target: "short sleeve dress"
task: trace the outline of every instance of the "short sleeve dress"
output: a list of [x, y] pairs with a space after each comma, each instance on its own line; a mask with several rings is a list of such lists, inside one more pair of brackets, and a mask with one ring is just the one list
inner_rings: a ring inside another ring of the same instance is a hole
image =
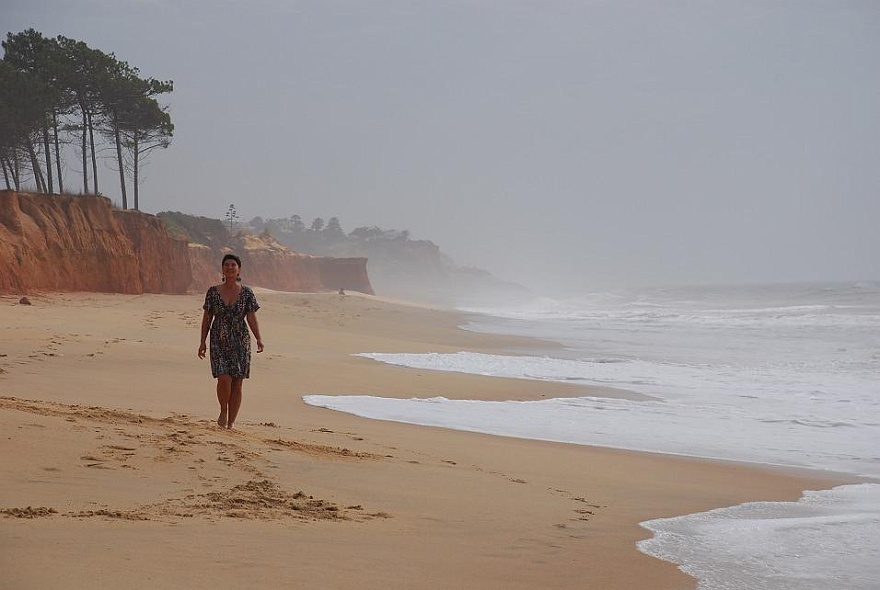
[[260, 307], [252, 290], [248, 287], [242, 286], [237, 299], [231, 306], [226, 306], [216, 285], [207, 290], [203, 309], [214, 315], [210, 330], [210, 358], [212, 374], [215, 378], [221, 375], [229, 375], [235, 378], [249, 378], [251, 355], [251, 342], [250, 333], [246, 323], [246, 315], [250, 312], [256, 312]]

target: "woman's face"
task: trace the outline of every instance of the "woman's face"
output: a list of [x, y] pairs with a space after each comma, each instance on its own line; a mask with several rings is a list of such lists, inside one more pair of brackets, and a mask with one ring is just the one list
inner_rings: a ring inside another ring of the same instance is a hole
[[237, 263], [234, 259], [228, 259], [223, 262], [222, 267], [222, 272], [225, 277], [235, 279], [238, 277], [239, 271], [239, 267]]

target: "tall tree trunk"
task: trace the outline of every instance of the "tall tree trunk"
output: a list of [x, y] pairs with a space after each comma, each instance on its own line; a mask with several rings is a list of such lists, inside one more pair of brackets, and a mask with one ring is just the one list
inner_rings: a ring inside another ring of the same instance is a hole
[[43, 140], [45, 155], [46, 167], [47, 189], [48, 194], [54, 193], [53, 175], [51, 159], [51, 155], [49, 135], [49, 130], [47, 125], [44, 125], [43, 130]]
[[92, 124], [92, 114], [89, 110], [88, 117], [88, 128], [91, 151], [91, 157], [93, 173], [93, 180], [94, 192], [97, 196], [98, 192], [99, 194], [97, 165], [94, 137], [94, 130]]
[[[125, 178], [123, 162], [121, 140], [118, 121], [118, 114], [114, 111], [113, 116], [114, 139], [115, 138], [120, 185], [121, 189], [122, 203], [123, 210], [127, 209], [127, 198]], [[137, 209], [137, 205], [135, 205], [135, 209]]]
[[88, 171], [88, 155], [87, 130], [88, 130], [86, 110], [83, 107], [82, 114], [83, 120], [81, 145], [82, 151], [83, 183], [83, 194], [89, 194]]
[[135, 210], [139, 210], [139, 161], [140, 157], [139, 150], [139, 143], [138, 141], [137, 132], [135, 132], [134, 137], [133, 162], [133, 186], [134, 208]]
[[0, 166], [2, 169], [7, 190], [12, 190], [9, 173], [7, 169], [7, 158], [4, 156], [0, 156]]
[[31, 164], [33, 174], [36, 187], [38, 192], [46, 193], [46, 185], [37, 155], [30, 139], [27, 139], [27, 143], [26, 147]]
[[57, 113], [53, 110], [52, 116], [53, 120], [54, 143], [55, 151], [55, 161], [57, 173], [58, 189], [59, 194], [64, 192], [61, 168], [61, 162], [59, 141], [58, 128]]
[[21, 190], [21, 174], [19, 160], [19, 155], [13, 150], [13, 158], [10, 169], [13, 175], [14, 187], [17, 192]]

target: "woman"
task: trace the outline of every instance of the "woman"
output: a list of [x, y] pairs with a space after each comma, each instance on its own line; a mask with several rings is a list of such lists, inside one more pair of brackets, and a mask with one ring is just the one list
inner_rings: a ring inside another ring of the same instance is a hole
[[198, 358], [205, 358], [206, 340], [210, 329], [210, 358], [212, 374], [217, 380], [217, 396], [220, 406], [220, 413], [216, 423], [222, 427], [232, 429], [242, 401], [242, 386], [244, 378], [249, 378], [251, 354], [249, 326], [256, 339], [258, 353], [263, 352], [264, 348], [256, 315], [259, 306], [252, 290], [240, 284], [241, 259], [233, 254], [226, 254], [222, 261], [223, 282], [208, 289], [203, 307], [204, 311], [201, 326], [201, 343], [198, 350]]

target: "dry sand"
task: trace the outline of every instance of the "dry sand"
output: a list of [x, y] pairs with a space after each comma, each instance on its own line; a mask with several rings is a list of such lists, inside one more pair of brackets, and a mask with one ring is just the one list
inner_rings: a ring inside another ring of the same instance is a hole
[[839, 482], [816, 474], [578, 446], [511, 439], [362, 419], [303, 404], [301, 396], [309, 393], [496, 399], [525, 399], [584, 394], [629, 395], [565, 385], [397, 368], [350, 355], [357, 352], [512, 351], [553, 344], [462, 331], [460, 315], [357, 295], [280, 293], [257, 289], [266, 352], [256, 356], [235, 432], [222, 430], [215, 425], [217, 407], [208, 362], [197, 358], [201, 296], [57, 294], [30, 297], [33, 306], [18, 305], [18, 298], [0, 297], [0, 479], [0, 589], [62, 588], [545, 589], [553, 588], [638, 589], [694, 588], [695, 582], [672, 565], [638, 553], [636, 541], [649, 536], [638, 522], [755, 500], [794, 500], [805, 489], [827, 488]]

